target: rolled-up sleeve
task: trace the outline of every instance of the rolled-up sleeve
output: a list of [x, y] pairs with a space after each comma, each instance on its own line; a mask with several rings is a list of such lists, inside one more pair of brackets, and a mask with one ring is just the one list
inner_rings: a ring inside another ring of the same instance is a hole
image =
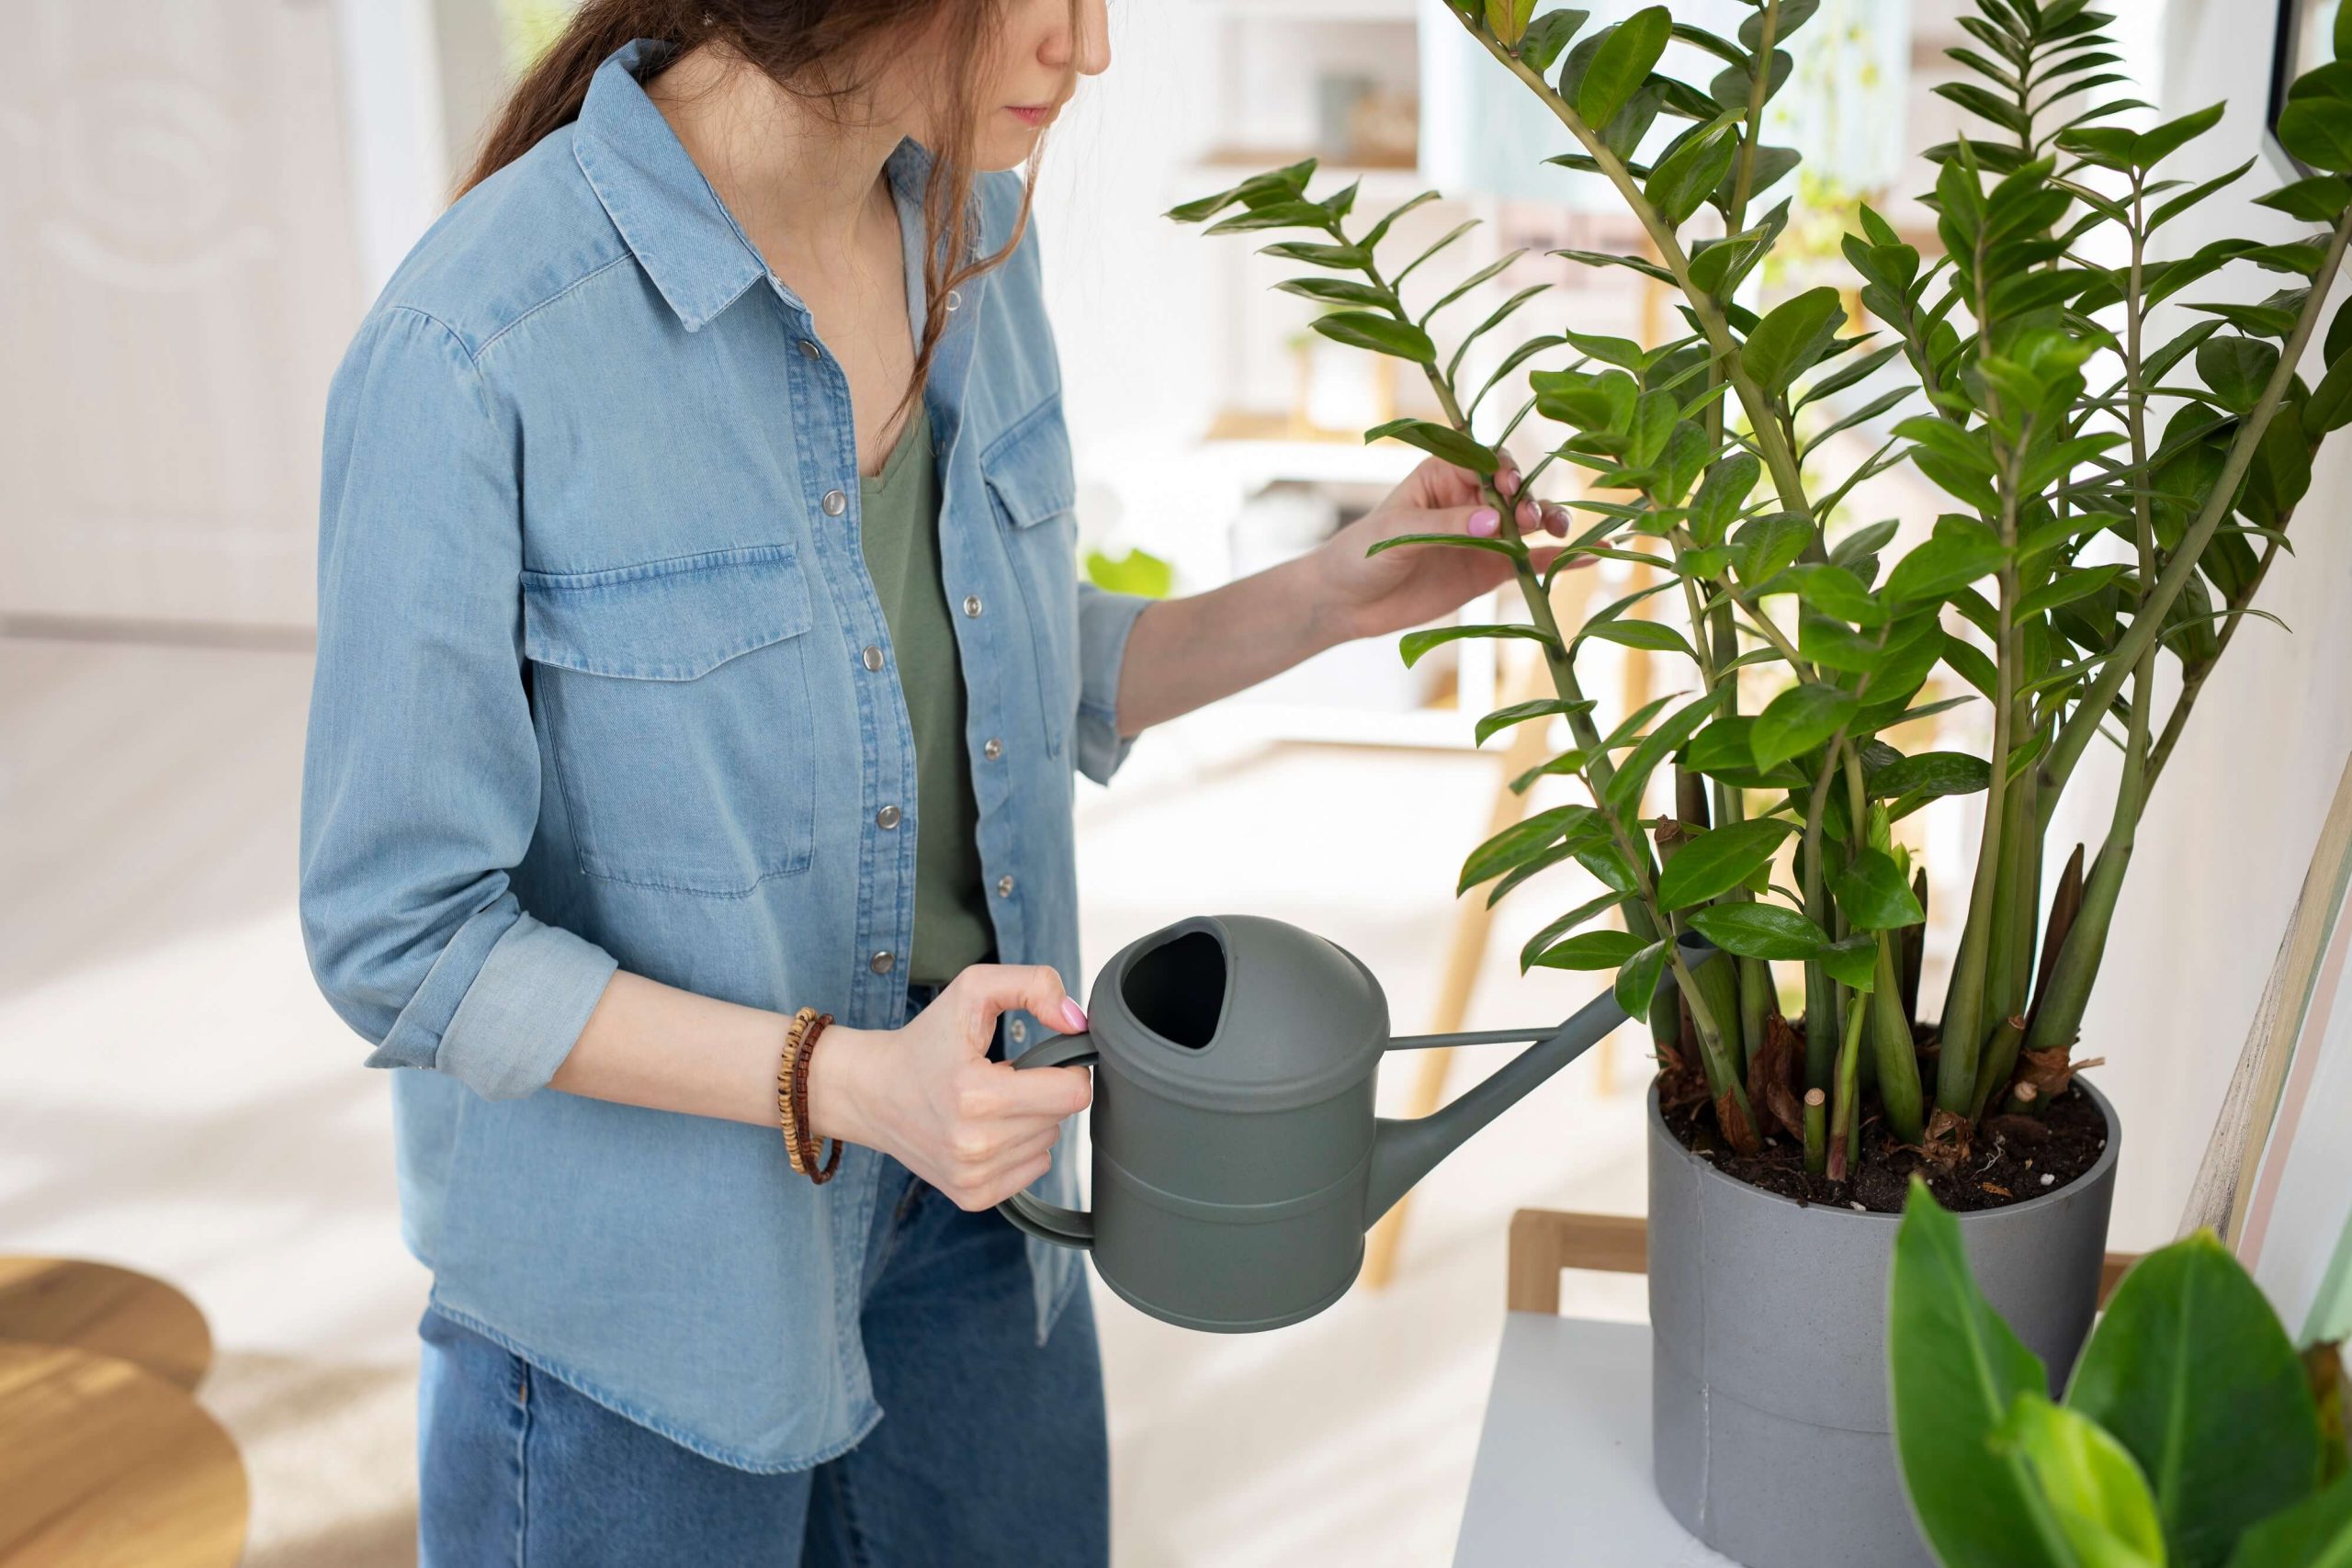
[[1076, 728], [1076, 763], [1081, 773], [1099, 784], [1107, 784], [1132, 749], [1134, 738], [1120, 735], [1116, 720], [1117, 698], [1127, 643], [1136, 617], [1155, 601], [1148, 597], [1110, 592], [1082, 581], [1079, 585], [1080, 705]]
[[322, 484], [318, 650], [305, 753], [300, 870], [301, 929], [314, 976], [336, 1012], [375, 1047], [368, 1065], [439, 1069], [493, 1099], [544, 1088], [572, 1046], [617, 965], [601, 947], [524, 912], [508, 884], [538, 820], [542, 774], [521, 659], [518, 441], [458, 335], [434, 317], [391, 306], [373, 316], [351, 348], [330, 390]]

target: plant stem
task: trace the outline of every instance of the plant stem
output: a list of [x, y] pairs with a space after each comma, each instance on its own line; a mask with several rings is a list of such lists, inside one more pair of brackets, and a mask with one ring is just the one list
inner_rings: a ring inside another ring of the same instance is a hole
[[[1654, 864], [1647, 843], [1608, 802], [1609, 786], [1616, 773], [1593, 723], [1546, 587], [1523, 547], [1516, 518], [1517, 497], [1504, 499], [1489, 476], [1481, 481], [1481, 495], [1498, 513], [1501, 536], [1514, 547], [1513, 573], [1530, 618], [1541, 636], [1546, 667], [1557, 695], [1566, 705], [1571, 734], [1586, 758], [1582, 773], [1600, 815], [1636, 876], [1636, 897], [1622, 906], [1629, 932], [1645, 942], [1665, 941], [1672, 972], [1699, 1033], [1705, 1073], [1717, 1104], [1736, 1106], [1742, 1130], [1725, 1129], [1736, 1145], [1756, 1143], [1752, 1113], [1725, 1030], [1738, 1020], [1708, 1003], [1674, 939], [1674, 924], [1656, 904]], [[1421, 367], [1449, 425], [1466, 437], [1477, 439], [1452, 383], [1433, 363]], [[1396, 303], [1394, 314], [1407, 321], [1396, 288], [1382, 277], [1375, 263], [1367, 258], [1362, 271]], [[1344, 243], [1347, 238], [1335, 221], [1330, 231]]]
[[1722, 309], [1690, 280], [1689, 261], [1672, 227], [1650, 202], [1623, 162], [1540, 75], [1467, 17], [1456, 12], [1457, 18], [1497, 60], [1517, 75], [1572, 135], [1616, 188], [1657, 250], [1661, 262], [1677, 280], [1748, 418], [1758, 451], [1770, 475], [1783, 508], [1810, 517], [1797, 456], [1778, 422], [1775, 404], [1745, 368]]
[[2045, 829], [2075, 764], [2145, 653], [2158, 643], [2165, 616], [2199, 568], [2202, 552], [2234, 504], [2256, 449], [2291, 382], [2352, 238], [2352, 209], [2337, 221], [2301, 311], [2259, 399], [2237, 428], [2211, 494], [2173, 550], [2160, 579], [2145, 594], [2129, 629], [2109, 653], [2099, 673], [2043, 758], [2041, 811]]
[[1911, 1022], [1904, 1010], [1895, 951], [1896, 932], [1883, 931], [1878, 935], [1877, 976], [1873, 990], [1867, 998], [1871, 1016], [1872, 1058], [1876, 1070], [1881, 1099], [1891, 1128], [1906, 1143], [1920, 1144], [1925, 1134], [1923, 1088]]
[[1826, 1169], [1827, 1154], [1826, 1096], [1820, 1088], [1807, 1089], [1804, 1099], [1804, 1142], [1805, 1168], [1812, 1174], [1823, 1174]]
[[1757, 67], [1751, 73], [1751, 85], [1741, 147], [1738, 153], [1733, 194], [1725, 214], [1726, 234], [1742, 231], [1747, 206], [1752, 192], [1755, 154], [1760, 137], [1761, 121], [1771, 76], [1771, 62], [1777, 41], [1779, 0], [1767, 0], [1758, 16], [1759, 33], [1758, 44], [1752, 54]]
[[2146, 772], [2146, 786], [2152, 790], [2175, 748], [2199, 693], [2245, 617], [2252, 602], [2281, 548], [2278, 539], [2270, 538], [2245, 590], [2224, 616], [2213, 651], [2202, 661], [2183, 672], [2182, 684], [2164, 729], [2152, 750]]
[[2013, 454], [2001, 467], [2000, 540], [2006, 550], [1998, 576], [1996, 642], [1995, 730], [1991, 751], [1994, 788], [1987, 797], [1981, 846], [1943, 1018], [1936, 1099], [1937, 1108], [1962, 1116], [1974, 1102], [1975, 1077], [1984, 1033], [1982, 1020], [1993, 923], [2002, 867], [2002, 840], [2010, 787], [2008, 761], [2013, 748], [2018, 655], [2016, 632], [2017, 458]]
[[1859, 1154], [1859, 1128], [1858, 1107], [1861, 1030], [1865, 1014], [1863, 997], [1857, 993], [1849, 1005], [1836, 1074], [1836, 1095], [1829, 1130], [1827, 1155], [1827, 1174], [1833, 1180], [1845, 1180]]

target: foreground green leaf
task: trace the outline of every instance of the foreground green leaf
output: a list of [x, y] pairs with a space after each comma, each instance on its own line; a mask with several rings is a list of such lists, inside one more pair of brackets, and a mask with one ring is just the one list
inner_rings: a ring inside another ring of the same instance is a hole
[[1957, 1220], [1940, 1208], [1915, 1176], [1895, 1244], [1889, 1292], [1888, 1349], [1894, 1442], [1908, 1495], [1925, 1536], [1945, 1568], [2076, 1568], [2076, 1562], [2015, 1446], [1996, 1441], [1996, 1434], [2021, 1393], [2047, 1394], [2047, 1371], [1984, 1300], [1973, 1279]]
[[2165, 1568], [2165, 1548], [2149, 1484], [2130, 1453], [2095, 1423], [2030, 1390], [2018, 1394], [1996, 1439], [2023, 1455], [2040, 1492], [2083, 1568]]
[[2201, 1233], [2147, 1255], [2119, 1284], [2075, 1371], [2066, 1404], [2113, 1432], [2150, 1477], [2172, 1558], [2185, 1568], [2223, 1564], [2235, 1540], [2248, 1526], [2308, 1495], [2318, 1483], [2321, 1444], [2316, 1410], [2294, 1348], [2259, 1288], [2211, 1233]]

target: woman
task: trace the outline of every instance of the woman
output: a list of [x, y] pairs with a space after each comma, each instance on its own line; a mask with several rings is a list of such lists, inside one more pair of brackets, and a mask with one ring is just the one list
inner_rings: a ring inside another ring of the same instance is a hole
[[[1326, 646], [1433, 619], [1500, 579], [1485, 551], [1364, 549], [1394, 533], [1498, 529], [1464, 474], [1435, 463], [1315, 554], [1204, 595], [1153, 604], [1075, 583], [1071, 465], [1018, 168], [1081, 76], [1107, 65], [1103, 0], [592, 0], [514, 96], [464, 196], [413, 251], [361, 329], [331, 394], [322, 520], [320, 649], [306, 771], [301, 913], [319, 983], [394, 1077], [405, 1237], [435, 1277], [423, 1333], [421, 1539], [427, 1562], [1099, 1562], [1107, 1555], [1104, 1431], [1094, 1328], [1071, 1255], [1027, 1245], [990, 1207], [1023, 1186], [1072, 1197], [1059, 1132], [1090, 1093], [1078, 1068], [1014, 1073], [1001, 1058], [1052, 1031], [1080, 1030], [1072, 773], [1107, 781], [1136, 732], [1266, 678]], [[840, 1160], [830, 1181], [778, 1133], [794, 1109]], [[1521, 502], [1521, 527], [1565, 523]]]

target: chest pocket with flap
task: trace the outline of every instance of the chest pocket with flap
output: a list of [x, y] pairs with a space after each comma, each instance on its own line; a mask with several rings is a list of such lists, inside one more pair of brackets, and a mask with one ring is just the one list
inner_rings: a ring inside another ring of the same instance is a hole
[[808, 588], [790, 544], [712, 552], [594, 572], [523, 573], [525, 654], [533, 661], [536, 699], [583, 874], [621, 883], [705, 896], [743, 897], [767, 878], [805, 871], [814, 850], [813, 729], [804, 635], [812, 622]]
[[1076, 717], [1080, 691], [1079, 645], [1077, 625], [1077, 534], [1073, 462], [1057, 394], [1015, 423], [984, 451], [980, 463], [1023, 594], [1033, 636], [1042, 713], [1050, 753], [1061, 756]]

